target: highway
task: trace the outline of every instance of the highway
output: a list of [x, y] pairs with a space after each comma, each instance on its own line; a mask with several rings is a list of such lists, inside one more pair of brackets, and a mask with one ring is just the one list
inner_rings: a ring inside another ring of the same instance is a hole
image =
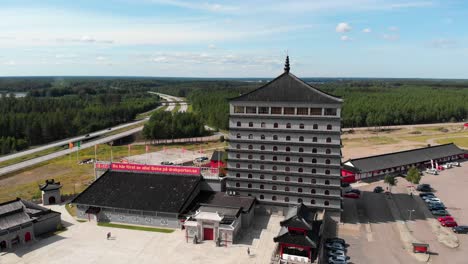
[[[59, 141], [31, 149], [6, 156], [0, 157], [0, 162], [31, 154], [51, 148], [55, 147], [68, 145], [69, 142], [75, 142], [103, 135], [112, 131], [138, 124], [142, 124], [150, 118], [148, 116], [147, 118], [133, 122], [113, 127], [112, 128], [90, 133], [86, 135], [80, 136]], [[0, 169], [0, 176], [46, 161], [77, 151], [75, 146], [73, 149], [68, 149], [59, 151], [39, 157], [28, 160], [4, 167]], [[113, 135], [98, 139], [89, 141], [81, 145], [81, 149], [91, 147], [97, 144], [103, 144], [138, 132], [142, 130], [144, 126], [141, 126], [136, 128]], [[159, 95], [168, 102], [179, 101], [183, 101], [183, 98], [176, 97], [157, 93], [153, 93]], [[185, 112], [187, 109], [187, 103], [182, 103], [179, 112]], [[171, 111], [175, 108], [175, 104], [170, 104], [164, 111]], [[157, 108], [163, 107], [161, 105]]]
[[[182, 102], [180, 101], [184, 101], [184, 99], [180, 97], [177, 97], [169, 95], [153, 92], [147, 92], [149, 93], [158, 95], [165, 100], [171, 102], [180, 102], [182, 103], [179, 103], [181, 107], [179, 108], [178, 112], [186, 112], [188, 108], [188, 104], [186, 102]], [[173, 111], [176, 106], [176, 104], [171, 104], [167, 107], [166, 111]]]

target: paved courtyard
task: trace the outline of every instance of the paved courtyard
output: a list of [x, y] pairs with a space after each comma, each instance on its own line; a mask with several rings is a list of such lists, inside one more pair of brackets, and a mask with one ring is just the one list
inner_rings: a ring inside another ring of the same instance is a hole
[[[101, 227], [92, 222], [79, 223], [70, 217], [62, 206], [56, 206], [52, 209], [62, 212], [63, 220], [69, 224], [68, 230], [59, 234], [16, 249], [13, 253], [0, 253], [0, 264], [21, 263], [47, 264], [54, 263], [78, 264], [89, 263], [223, 263], [269, 263], [274, 247], [273, 237], [277, 235], [279, 230], [279, 223], [284, 217], [274, 215], [270, 216], [256, 216], [253, 227], [246, 231], [240, 240], [239, 244], [230, 245], [226, 247], [217, 248], [212, 240], [196, 245], [186, 242], [183, 230], [177, 230], [170, 234]], [[113, 238], [109, 240], [105, 239], [107, 232], [111, 232]], [[250, 248], [251, 256], [247, 256], [247, 248]]]

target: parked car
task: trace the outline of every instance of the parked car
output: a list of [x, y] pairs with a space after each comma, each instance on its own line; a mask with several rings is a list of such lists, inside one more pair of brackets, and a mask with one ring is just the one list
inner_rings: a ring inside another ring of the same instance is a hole
[[416, 190], [422, 192], [431, 192], [432, 190], [431, 186], [428, 184], [421, 184], [417, 186]]
[[449, 220], [441, 222], [441, 225], [447, 227], [454, 227], [458, 226], [457, 222]]
[[346, 251], [346, 247], [343, 245], [339, 243], [334, 242], [332, 243], [326, 243], [325, 246], [328, 250], [341, 250]]
[[328, 255], [329, 257], [334, 256], [341, 256], [345, 257], [346, 256], [346, 252], [343, 250], [330, 250], [329, 252], [328, 250]]
[[172, 162], [167, 161], [163, 161], [162, 163], [161, 161], [161, 165], [174, 165], [174, 163]]
[[355, 193], [359, 195], [361, 194], [361, 191], [357, 189], [352, 189], [345, 192], [348, 193]]
[[446, 208], [442, 206], [434, 205], [430, 206], [428, 206], [428, 208], [430, 211], [441, 210], [445, 210]]
[[203, 162], [209, 159], [207, 158], [209, 157], [198, 157], [194, 160], [197, 162]]
[[427, 168], [426, 173], [434, 175], [438, 175], [438, 173], [437, 169], [428, 169]]
[[339, 243], [343, 245], [345, 245], [345, 240], [341, 238], [335, 237], [333, 238], [327, 238], [326, 241], [328, 243]]
[[376, 186], [373, 191], [375, 193], [380, 193], [384, 191], [384, 189], [380, 186]]
[[434, 194], [429, 192], [424, 192], [426, 193], [421, 193], [418, 195], [422, 198], [427, 197], [435, 197], [435, 195]]
[[360, 195], [352, 192], [348, 192], [350, 193], [345, 193], [343, 196], [343, 197], [357, 199], [361, 196]]
[[423, 198], [426, 203], [433, 202], [440, 202], [442, 201], [438, 198], [434, 197], [427, 197]]
[[456, 233], [463, 234], [467, 234], [468, 232], [468, 226], [456, 226], [458, 227], [453, 227], [452, 230]]
[[328, 263], [329, 261], [329, 263], [338, 264], [347, 263], [347, 260], [350, 258], [346, 256], [343, 257], [337, 256], [335, 257], [329, 257]]
[[436, 216], [449, 216], [451, 215], [447, 212], [449, 211], [443, 210], [432, 210], [431, 213]]
[[350, 184], [346, 182], [341, 182], [341, 187], [343, 188], [350, 187]]
[[428, 206], [439, 206], [444, 208], [445, 210], [446, 206], [441, 202], [430, 202], [426, 203], [427, 205]]
[[436, 219], [440, 222], [447, 221], [455, 221], [453, 217], [451, 216], [445, 216], [441, 217], [439, 217]]

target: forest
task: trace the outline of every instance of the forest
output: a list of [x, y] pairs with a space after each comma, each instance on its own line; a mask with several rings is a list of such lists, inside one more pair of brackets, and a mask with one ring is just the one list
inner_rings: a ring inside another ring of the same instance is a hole
[[163, 139], [184, 138], [204, 136], [208, 134], [204, 127], [203, 121], [196, 115], [192, 113], [181, 113], [179, 112], [173, 113], [165, 111], [160, 111], [152, 114], [148, 123], [146, 123], [143, 130], [143, 134], [146, 139], [153, 140]]

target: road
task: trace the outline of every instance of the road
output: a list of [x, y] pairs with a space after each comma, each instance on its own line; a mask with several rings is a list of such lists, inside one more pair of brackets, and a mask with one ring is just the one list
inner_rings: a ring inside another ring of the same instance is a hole
[[[167, 101], [174, 102], [180, 102], [182, 103], [179, 103], [181, 107], [179, 108], [178, 112], [186, 112], [188, 108], [188, 104], [186, 102], [182, 102], [180, 101], [184, 101], [184, 99], [180, 97], [177, 97], [169, 95], [159, 93], [155, 92], [147, 92], [149, 93], [158, 95], [162, 98]], [[177, 104], [169, 104], [166, 110], [167, 111], [173, 111], [176, 105]]]
[[[68, 145], [69, 142], [74, 142], [106, 134], [113, 130], [116, 130], [138, 124], [141, 124], [149, 119], [149, 116], [147, 118], [137, 121], [113, 127], [109, 131], [109, 129], [102, 130], [97, 132], [89, 133], [89, 136], [85, 135], [56, 142], [28, 150], [6, 156], [0, 158], [0, 162], [31, 154], [51, 148], [55, 147]], [[4, 167], [0, 169], [0, 176], [35, 165], [39, 163], [53, 159], [76, 151], [76, 146], [72, 149], [68, 149], [59, 151], [35, 158]], [[142, 130], [144, 126], [141, 126], [136, 128], [113, 135], [98, 139], [89, 141], [81, 145], [82, 149], [94, 146], [94, 145], [106, 143], [123, 137], [136, 133]], [[155, 93], [159, 95], [167, 101], [183, 101], [183, 98], [176, 97], [163, 94]], [[185, 112], [187, 109], [187, 104], [185, 103], [185, 109], [182, 104], [178, 112]], [[176, 105], [173, 104], [171, 110], [169, 106], [165, 111], [172, 111]]]
[[[384, 126], [380, 126], [380, 128], [391, 129], [409, 128], [428, 127], [444, 126], [451, 125], [449, 126], [455, 125], [459, 125], [461, 128], [465, 122], [458, 122], [456, 123], [441, 123], [421, 124], [401, 125]], [[370, 130], [376, 128], [374, 127], [357, 127], [355, 128], [342, 128], [343, 132], [347, 132], [352, 129], [353, 130]]]

